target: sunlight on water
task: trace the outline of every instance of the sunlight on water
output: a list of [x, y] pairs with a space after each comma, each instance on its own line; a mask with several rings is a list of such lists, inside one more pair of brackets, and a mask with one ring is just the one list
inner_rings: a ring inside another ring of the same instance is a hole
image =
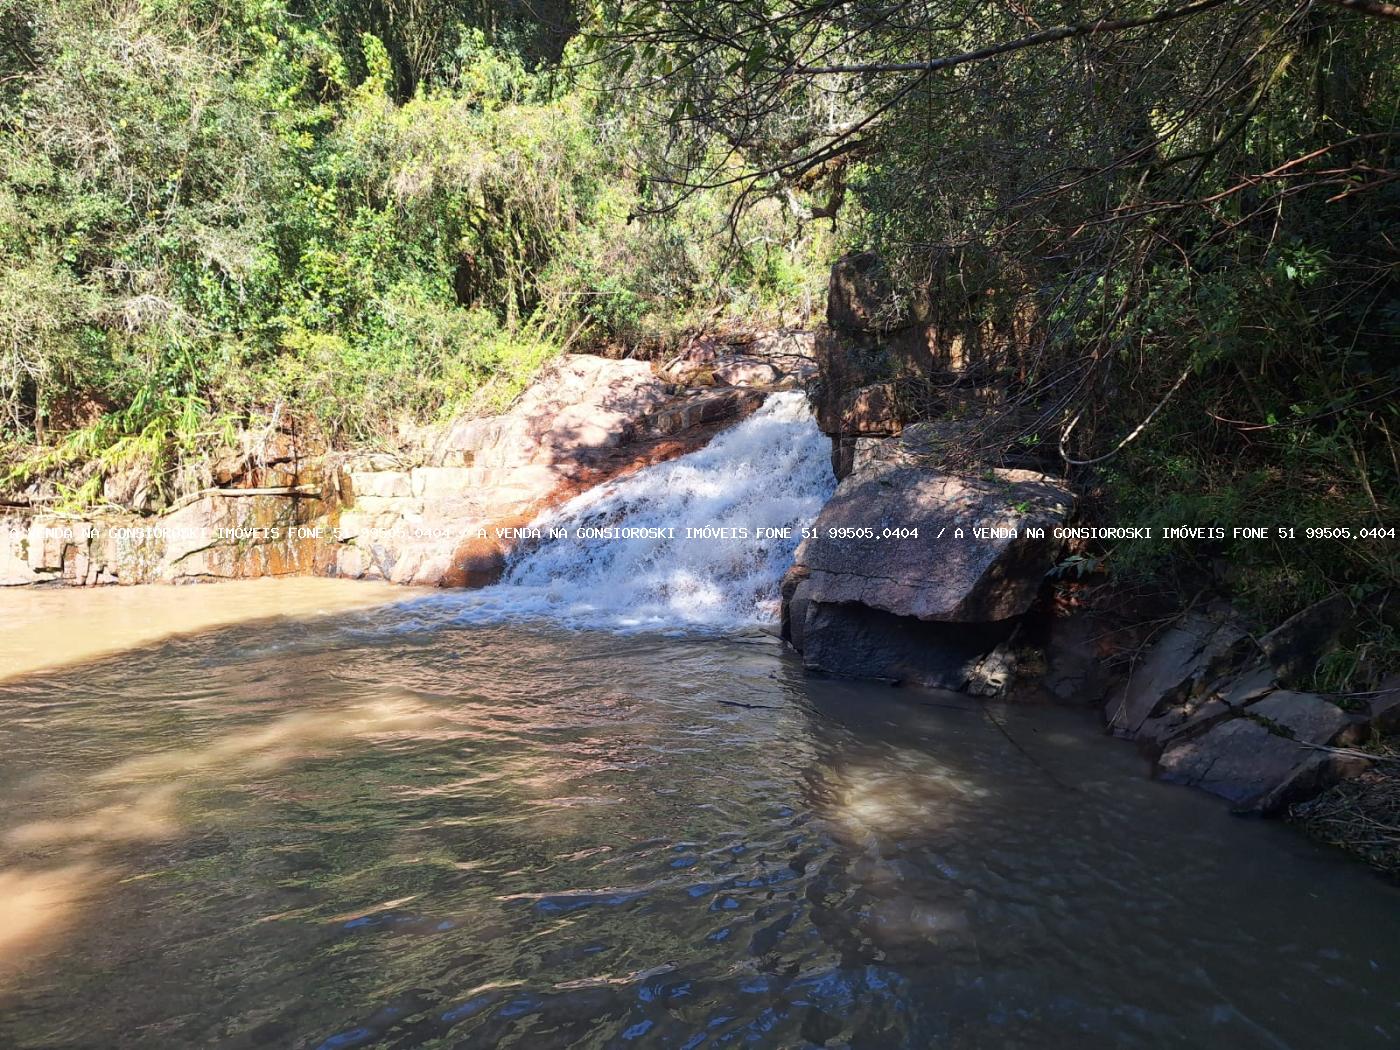
[[306, 616], [368, 608], [406, 597], [404, 590], [384, 584], [328, 579], [300, 578], [293, 580], [262, 579], [176, 587], [164, 584], [76, 589], [57, 586], [0, 589], [0, 678], [63, 666], [152, 643], [176, 635], [245, 623], [271, 617]]
[[180, 818], [181, 804], [189, 795], [278, 769], [293, 762], [327, 757], [333, 749], [355, 740], [366, 742], [397, 734], [415, 738], [427, 735], [444, 720], [432, 711], [402, 700], [384, 700], [330, 710], [283, 715], [260, 728], [223, 733], [204, 745], [166, 750], [121, 761], [77, 783], [59, 775], [32, 777], [25, 790], [50, 789], [50, 797], [65, 799], [69, 809], [62, 816], [19, 823], [0, 836], [7, 851], [23, 853], [40, 850], [77, 861], [61, 867], [33, 872], [22, 866], [0, 870], [0, 967], [17, 963], [21, 954], [30, 955], [59, 946], [58, 932], [75, 921], [85, 897], [125, 873], [120, 864], [109, 859], [126, 847], [174, 840], [189, 831]]
[[1395, 893], [1365, 872], [1275, 826], [1238, 821], [1207, 797], [1149, 782], [1134, 752], [1105, 741], [1089, 713], [1000, 708], [906, 690], [814, 679], [764, 635], [685, 638], [452, 621], [436, 599], [180, 634], [118, 655], [0, 684], [0, 1046], [39, 1050], [287, 1047], [291, 1050], [724, 1046], [1035, 1047], [1063, 1045], [1154, 1047], [1390, 1046], [1396, 1034]]
[[81, 863], [39, 870], [19, 868], [0, 870], [0, 974], [33, 960], [38, 953], [56, 947], [56, 938], [75, 922], [78, 910], [97, 877], [96, 869], [92, 865]]

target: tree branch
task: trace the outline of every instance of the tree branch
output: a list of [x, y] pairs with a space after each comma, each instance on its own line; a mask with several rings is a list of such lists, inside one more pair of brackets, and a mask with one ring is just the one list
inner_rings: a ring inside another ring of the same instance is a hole
[[[797, 66], [793, 72], [805, 75], [861, 73], [933, 72], [973, 62], [982, 61], [1027, 48], [1072, 38], [1118, 32], [1187, 18], [1224, 5], [1229, 0], [1198, 0], [1182, 7], [1163, 10], [1152, 15], [1126, 19], [1110, 19], [1103, 17], [1087, 22], [1051, 28], [1014, 40], [963, 53], [920, 62], [898, 63], [867, 63], [819, 66]], [[1329, 0], [1351, 6], [1386, 7], [1391, 5], [1375, 3], [1370, 0]]]

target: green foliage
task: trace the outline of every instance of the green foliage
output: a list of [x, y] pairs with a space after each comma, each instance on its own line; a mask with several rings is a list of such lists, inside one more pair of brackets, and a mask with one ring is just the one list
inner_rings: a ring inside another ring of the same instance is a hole
[[[95, 496], [94, 480], [140, 460], [166, 497], [197, 482], [200, 464], [230, 428], [277, 414], [331, 445], [392, 441], [402, 422], [502, 407], [561, 346], [664, 341], [682, 322], [779, 310], [813, 283], [816, 269], [793, 263], [789, 232], [769, 215], [736, 250], [720, 236], [726, 202], [712, 194], [673, 216], [636, 219], [645, 189], [623, 160], [639, 126], [602, 108], [593, 73], [568, 76], [543, 64], [564, 47], [519, 4], [326, 4], [307, 18], [274, 0], [212, 8], [197, 0], [0, 0], [0, 202], [0, 413], [11, 488], [51, 476], [77, 499]], [[546, 3], [539, 11], [567, 24], [567, 8]]]
[[[1400, 586], [1400, 548], [1393, 542], [1308, 541], [1308, 526], [1360, 529], [1400, 523], [1400, 215], [1400, 31], [1383, 10], [1341, 3], [1165, 4], [1142, 0], [1095, 7], [1045, 0], [1009, 5], [937, 0], [887, 7], [758, 0], [711, 4], [670, 0], [603, 0], [592, 30], [598, 55], [625, 53], [616, 73], [671, 132], [653, 170], [679, 193], [738, 184], [747, 203], [777, 200], [839, 216], [843, 247], [879, 252], [900, 304], [964, 346], [1001, 399], [998, 413], [982, 408], [970, 458], [996, 447], [1046, 452], [1045, 466], [1066, 468], [1099, 522], [1164, 526], [1293, 526], [1293, 542], [1127, 543], [1093, 556], [1125, 578], [1199, 589], [1225, 575], [1235, 598], [1275, 622], [1316, 596], [1366, 586]], [[928, 400], [930, 412], [951, 412], [947, 398]], [[918, 390], [904, 390], [900, 401], [917, 408]]]

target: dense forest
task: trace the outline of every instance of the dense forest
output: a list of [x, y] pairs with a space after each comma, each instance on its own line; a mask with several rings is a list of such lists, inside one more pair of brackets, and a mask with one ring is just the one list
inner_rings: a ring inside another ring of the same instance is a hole
[[[655, 354], [695, 330], [820, 321], [827, 266], [845, 251], [879, 252], [891, 308], [978, 330], [1016, 332], [1000, 363], [1006, 388], [976, 440], [1042, 449], [1080, 485], [1088, 514], [1143, 525], [1395, 526], [1400, 480], [1400, 7], [1375, 0], [1133, 2], [916, 0], [601, 0], [501, 0], [0, 0], [0, 407], [6, 489], [70, 508], [102, 502], [106, 477], [139, 463], [166, 499], [198, 483], [208, 456], [237, 431], [292, 420], [330, 447], [392, 442], [401, 425], [501, 406], [549, 356], [571, 348]], [[1238, 543], [1224, 540], [1212, 566], [1172, 548], [1135, 544], [1107, 553], [1123, 578], [1215, 574], [1266, 615], [1343, 587], [1360, 601], [1400, 580], [1394, 542]], [[1338, 682], [1400, 648], [1395, 630], [1380, 619], [1365, 642], [1335, 657]]]

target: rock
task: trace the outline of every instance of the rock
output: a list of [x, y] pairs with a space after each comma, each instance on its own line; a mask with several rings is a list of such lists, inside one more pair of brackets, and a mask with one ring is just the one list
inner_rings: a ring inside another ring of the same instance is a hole
[[752, 358], [736, 358], [721, 363], [714, 368], [712, 374], [716, 383], [721, 386], [738, 387], [766, 387], [774, 385], [779, 381], [781, 374], [772, 364]]
[[1042, 683], [1051, 696], [1062, 703], [1094, 703], [1101, 700], [1106, 684], [1104, 662], [1100, 660], [1096, 649], [1095, 638], [1103, 629], [1090, 615], [1072, 615], [1051, 620], [1049, 638], [1045, 646], [1047, 666], [1042, 678]]
[[405, 493], [396, 477], [384, 486], [391, 491], [381, 492], [364, 492], [365, 496], [412, 496], [422, 499], [439, 500], [465, 497], [475, 487], [473, 483], [480, 475], [480, 467], [467, 467], [424, 466], [414, 468], [407, 477], [409, 491]]
[[539, 446], [551, 460], [559, 456], [568, 456], [582, 450], [613, 448], [629, 440], [636, 417], [631, 412], [587, 404], [565, 406], [555, 414], [548, 429], [542, 432], [539, 439]]
[[56, 516], [41, 515], [33, 518], [29, 526], [26, 540], [27, 562], [32, 573], [39, 574], [61, 574], [63, 554], [68, 538], [67, 533], [71, 531], [71, 524]]
[[1141, 743], [1153, 746], [1160, 750], [1192, 737], [1239, 713], [1217, 696], [1188, 697], [1162, 715], [1148, 718], [1137, 732], [1134, 738]]
[[[443, 428], [406, 426], [399, 434], [405, 454], [364, 453], [328, 460], [299, 458], [291, 433], [249, 436], [210, 469], [225, 483], [256, 489], [300, 482], [297, 496], [205, 494], [155, 519], [123, 515], [106, 523], [135, 530], [120, 538], [108, 529], [97, 539], [70, 535], [77, 522], [29, 514], [13, 516], [0, 543], [0, 584], [180, 581], [208, 577], [243, 577], [300, 572], [376, 578], [422, 585], [474, 586], [498, 580], [511, 539], [496, 540], [494, 528], [524, 525], [543, 509], [609, 479], [696, 449], [720, 427], [744, 417], [764, 403], [765, 391], [745, 386], [712, 387], [677, 401], [669, 384], [648, 362], [566, 354], [544, 370], [508, 411], [498, 416], [459, 420]], [[694, 348], [693, 362], [703, 358], [734, 383], [763, 383], [813, 365], [810, 333], [779, 332], [743, 339], [744, 352], [736, 355], [730, 346]], [[138, 499], [139, 478], [109, 477], [109, 498]], [[291, 526], [322, 529], [323, 536], [287, 538]], [[270, 530], [277, 534], [222, 536], [218, 530]], [[309, 493], [320, 491], [336, 504], [329, 508]], [[192, 489], [208, 482], [192, 476], [183, 480]]]
[[[808, 669], [841, 676], [871, 678], [955, 690], [964, 689], [985, 657], [1012, 629], [1008, 624], [926, 622], [853, 603], [827, 603], [803, 598], [807, 609], [801, 629], [794, 629], [794, 639], [801, 642], [804, 664]], [[798, 590], [809, 587], [812, 581], [806, 581]]]
[[648, 425], [658, 433], [672, 435], [703, 424], [742, 419], [756, 411], [764, 402], [766, 395], [759, 391], [734, 388], [722, 388], [695, 392], [657, 412], [648, 419]]
[[484, 587], [498, 582], [504, 573], [506, 562], [506, 552], [500, 541], [493, 538], [483, 538], [471, 537], [461, 542], [453, 553], [450, 566], [438, 581], [438, 586], [451, 587]]
[[1346, 713], [1336, 705], [1316, 694], [1277, 690], [1250, 704], [1245, 711], [1245, 716], [1257, 720], [1262, 720], [1282, 734], [1300, 742], [1319, 744], [1329, 744], [1348, 723]]
[[[816, 521], [814, 535], [799, 545], [795, 571], [803, 574], [790, 599], [788, 635], [810, 668], [842, 675], [890, 679], [946, 688], [998, 692], [1008, 684], [1014, 669], [1008, 654], [988, 656], [1032, 603], [1059, 546], [1051, 531], [1069, 513], [1070, 493], [1049, 478], [1024, 472], [999, 472], [987, 478], [963, 478], [926, 468], [876, 465], [843, 481]], [[1044, 529], [1044, 537], [1028, 535], [1027, 529]], [[900, 528], [918, 534], [895, 538]]]
[[[840, 481], [844, 481], [848, 477], [855, 472], [860, 441], [858, 438], [833, 436], [831, 462], [834, 476]], [[868, 439], [872, 441], [877, 441], [882, 439]]]
[[374, 471], [352, 471], [348, 473], [350, 485], [349, 502], [361, 497], [397, 498], [413, 496], [413, 484], [408, 472], [400, 470], [376, 470]]
[[0, 519], [0, 587], [25, 585], [37, 582], [38, 578], [29, 562], [29, 535], [30, 523], [24, 516], [14, 515]]
[[1400, 675], [1391, 675], [1380, 683], [1377, 693], [1367, 700], [1365, 716], [1368, 727], [1382, 734], [1392, 734], [1400, 731]]
[[135, 463], [109, 474], [103, 480], [103, 499], [110, 504], [138, 512], [148, 511], [152, 505], [150, 473], [144, 463]]
[[1001, 696], [1015, 680], [1018, 670], [1018, 657], [1009, 640], [1000, 643], [970, 668], [963, 688], [971, 695], [987, 697]]
[[[854, 603], [915, 619], [957, 622], [996, 622], [1024, 613], [1034, 599], [1059, 547], [1052, 530], [1067, 517], [1073, 498], [1064, 487], [1044, 476], [1021, 471], [997, 471], [984, 478], [963, 478], [932, 469], [878, 466], [843, 481], [816, 521], [816, 535], [800, 544], [795, 561], [810, 571], [812, 601], [827, 604]], [[832, 539], [831, 531], [868, 529], [874, 539]], [[917, 530], [917, 538], [884, 537], [886, 530]], [[1043, 529], [1044, 539], [1026, 534], [1032, 528]]]
[[1319, 790], [1336, 777], [1356, 772], [1359, 764], [1311, 747], [1328, 744], [1347, 724], [1346, 714], [1320, 696], [1278, 690], [1203, 732], [1168, 746], [1157, 761], [1156, 774], [1164, 780], [1198, 787], [1230, 800], [1241, 811], [1268, 813]]
[[905, 320], [896, 307], [894, 291], [888, 279], [883, 262], [874, 252], [861, 252], [845, 256], [834, 264], [830, 272], [827, 305], [827, 323], [831, 328], [851, 332], [880, 332], [900, 327]]
[[1237, 718], [1219, 724], [1208, 731], [1165, 750], [1157, 763], [1156, 775], [1165, 781], [1197, 787], [1227, 799], [1242, 811], [1271, 812], [1308, 790], [1323, 776], [1327, 764], [1324, 753], [1310, 751], [1299, 743], [1271, 733], [1264, 725], [1246, 718]]
[[814, 345], [819, 381], [814, 397], [814, 412], [821, 430], [833, 437], [847, 436], [841, 427], [850, 399], [860, 390], [875, 384], [893, 380], [897, 373], [897, 365], [888, 354], [877, 348], [864, 346], [830, 330], [820, 331]]
[[1267, 791], [1292, 773], [1304, 756], [1298, 744], [1273, 735], [1261, 724], [1245, 719], [1235, 719], [1165, 750], [1158, 761], [1155, 775], [1167, 781], [1199, 787], [1241, 805]]
[[1260, 647], [1275, 670], [1276, 676], [1281, 683], [1288, 685], [1298, 684], [1311, 675], [1321, 657], [1334, 647], [1339, 636], [1351, 619], [1352, 607], [1346, 596], [1339, 593], [1307, 607], [1261, 638]]
[[[660, 407], [668, 398], [665, 381], [645, 362], [578, 354], [564, 356], [544, 370], [506, 414], [489, 419], [465, 419], [450, 426], [435, 444], [430, 465], [441, 465], [448, 454], [496, 452], [491, 466], [512, 467], [534, 463], [553, 463], [582, 451], [611, 448], [624, 441], [630, 424]], [[484, 457], [477, 455], [473, 463], [481, 463]]]
[[[800, 630], [801, 621], [805, 619], [805, 603], [800, 611], [794, 605], [799, 588], [809, 577], [808, 569], [794, 564], [785, 574], [779, 585], [780, 597], [780, 636], [783, 640], [792, 641], [794, 626]], [[800, 643], [794, 643], [796, 648], [801, 649]]]
[[851, 392], [842, 399], [840, 411], [839, 429], [842, 436], [859, 435], [887, 436], [899, 433], [901, 426], [897, 412], [894, 385], [891, 381], [867, 385]]
[[815, 372], [815, 332], [796, 329], [777, 329], [756, 333], [751, 342], [744, 347], [748, 355], [767, 362], [777, 369], [786, 378], [794, 378], [804, 384]]
[[1266, 665], [1256, 664], [1237, 675], [1223, 680], [1214, 687], [1214, 692], [1225, 705], [1234, 708], [1240, 708], [1264, 696], [1278, 688], [1272, 669]]
[[721, 359], [724, 347], [714, 339], [701, 339], [691, 342], [682, 353], [662, 369], [662, 374], [671, 381], [685, 385], [713, 385], [713, 370]]
[[[931, 329], [915, 329], [888, 337], [861, 336], [826, 328], [818, 332], [814, 344], [817, 381], [811, 394], [818, 425], [838, 444], [843, 439], [862, 436], [898, 434], [914, 420], [948, 410], [949, 398], [958, 382], [962, 358], [950, 358], [947, 340]], [[965, 390], [958, 395], [965, 400], [973, 395]], [[962, 420], [955, 425], [965, 429], [970, 424]], [[999, 397], [1002, 387], [994, 388]], [[977, 414], [982, 415], [980, 401]]]
[[[1105, 714], [1110, 727], [1117, 735], [1134, 737], [1149, 719], [1165, 715], [1170, 707], [1177, 706], [1215, 680], [1245, 652], [1251, 644], [1248, 635], [1236, 625], [1218, 622], [1202, 614], [1193, 613], [1167, 631], [1152, 647], [1130, 676], [1121, 695], [1110, 697], [1105, 706]], [[1154, 736], [1191, 715], [1184, 710], [1180, 717], [1154, 727]]]
[[802, 651], [806, 643], [806, 624], [810, 600], [811, 584], [805, 577], [798, 583], [786, 605], [789, 610], [785, 624], [787, 632], [783, 637], [791, 643], [798, 651]]
[[[1276, 688], [1271, 668], [1264, 665], [1254, 667], [1237, 675], [1230, 674], [1218, 679], [1202, 690], [1200, 683], [1208, 678], [1210, 667], [1204, 667], [1205, 675], [1200, 674], [1201, 667], [1192, 671], [1192, 679], [1174, 700], [1167, 699], [1155, 707], [1155, 713], [1145, 719], [1134, 734], [1120, 733], [1150, 744], [1163, 745], [1192, 735], [1222, 719], [1237, 713], [1247, 704]], [[1216, 658], [1217, 663], [1228, 665], [1233, 658], [1227, 653]]]

